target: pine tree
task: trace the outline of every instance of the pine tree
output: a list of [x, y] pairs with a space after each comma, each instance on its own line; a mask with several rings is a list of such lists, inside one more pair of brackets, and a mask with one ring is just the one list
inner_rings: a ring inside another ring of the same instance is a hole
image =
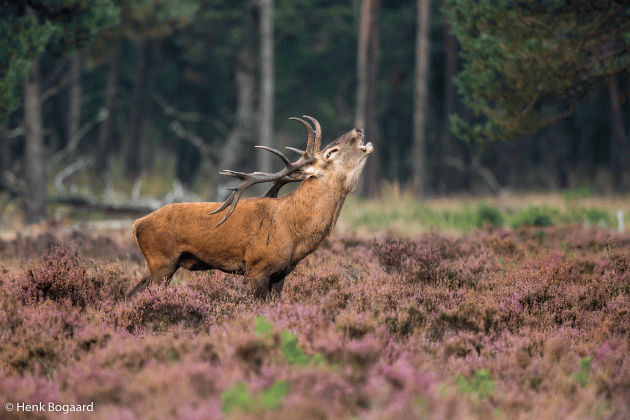
[[18, 107], [20, 101], [17, 92], [18, 84], [28, 76], [31, 61], [47, 50], [56, 56], [67, 54], [86, 45], [94, 35], [104, 28], [115, 24], [118, 20], [119, 10], [115, 5], [113, 0], [29, 0], [20, 2], [10, 1], [3, 1], [0, 8], [0, 119], [4, 118]]
[[471, 126], [456, 115], [451, 118], [453, 131], [461, 138], [476, 141], [500, 140], [533, 133], [542, 127], [571, 114], [593, 88], [604, 83], [608, 78], [630, 69], [630, 10], [626, 1], [618, 0], [595, 2], [588, 0], [507, 0], [489, 1], [467, 0], [447, 0], [448, 7], [443, 10], [448, 14], [454, 35], [459, 39], [466, 64], [456, 80], [463, 102], [479, 116], [485, 117], [485, 122]]

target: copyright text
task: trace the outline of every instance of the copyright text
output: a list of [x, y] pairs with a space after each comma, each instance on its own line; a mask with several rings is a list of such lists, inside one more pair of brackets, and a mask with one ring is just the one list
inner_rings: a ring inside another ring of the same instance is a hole
[[45, 403], [41, 402], [32, 404], [28, 404], [23, 402], [14, 403], [5, 403], [5, 411], [30, 412], [56, 412], [65, 414], [69, 414], [71, 412], [90, 412], [94, 411], [94, 403], [84, 404], [59, 404], [52, 402]]

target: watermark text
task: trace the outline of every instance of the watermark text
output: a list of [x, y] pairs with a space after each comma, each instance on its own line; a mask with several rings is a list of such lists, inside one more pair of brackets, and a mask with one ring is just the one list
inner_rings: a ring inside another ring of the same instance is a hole
[[10, 403], [11, 402], [5, 404], [5, 411], [28, 412], [55, 412], [64, 414], [68, 414], [72, 412], [90, 412], [94, 411], [94, 403], [92, 402], [88, 404], [58, 404], [54, 402], [50, 402], [26, 403], [22, 402]]

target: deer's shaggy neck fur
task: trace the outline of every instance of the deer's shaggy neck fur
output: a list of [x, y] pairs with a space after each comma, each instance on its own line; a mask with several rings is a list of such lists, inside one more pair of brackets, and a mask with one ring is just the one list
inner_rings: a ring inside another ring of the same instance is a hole
[[316, 249], [326, 237], [330, 235], [336, 223], [346, 197], [347, 193], [340, 188], [335, 186], [332, 181], [323, 179], [309, 178], [302, 183], [294, 192], [282, 198], [284, 202], [281, 208], [285, 213], [285, 221], [295, 236], [297, 245], [294, 256], [301, 259]]

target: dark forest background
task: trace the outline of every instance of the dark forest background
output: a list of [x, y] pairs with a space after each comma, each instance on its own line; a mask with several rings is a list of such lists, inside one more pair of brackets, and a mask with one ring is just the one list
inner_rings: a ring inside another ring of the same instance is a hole
[[[3, 196], [23, 200], [27, 220], [37, 221], [46, 215], [46, 205], [55, 202], [110, 208], [154, 207], [166, 201], [189, 198], [188, 191], [203, 200], [222, 199], [226, 180], [217, 174], [221, 169], [274, 171], [281, 168], [280, 160], [257, 152], [253, 145], [305, 147], [304, 129], [287, 118], [309, 114], [321, 122], [325, 144], [358, 125], [376, 148], [362, 176], [359, 193], [366, 197], [378, 196], [383, 181], [413, 188], [418, 197], [464, 193], [498, 194], [505, 190], [558, 190], [586, 188], [595, 193], [621, 193], [630, 189], [627, 131], [630, 121], [627, 28], [604, 19], [629, 19], [623, 2], [538, 1], [492, 2], [421, 0], [261, 0], [255, 1], [115, 0], [34, 1], [1, 1], [0, 94], [0, 186]], [[485, 124], [483, 106], [520, 123], [518, 128], [503, 124], [502, 130], [475, 131], [465, 125]], [[532, 110], [559, 118], [519, 121]], [[496, 90], [484, 98], [475, 93], [482, 82]], [[527, 93], [517, 114], [510, 114], [509, 107]], [[479, 62], [495, 64], [491, 78]], [[527, 51], [533, 64], [518, 64]], [[526, 22], [524, 27], [509, 26], [510, 19]], [[574, 68], [588, 69], [588, 75], [571, 73]], [[472, 81], [470, 72], [485, 79]], [[575, 40], [576, 49], [564, 42]], [[517, 36], [528, 34], [525, 43]]]

